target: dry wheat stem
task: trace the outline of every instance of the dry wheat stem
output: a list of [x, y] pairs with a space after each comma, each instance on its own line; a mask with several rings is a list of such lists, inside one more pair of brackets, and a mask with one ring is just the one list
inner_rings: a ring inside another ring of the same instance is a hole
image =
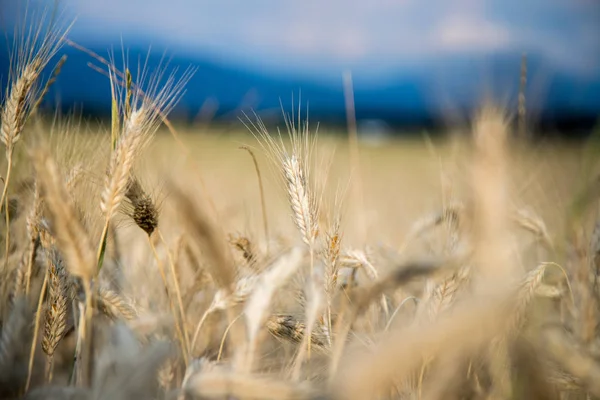
[[223, 350], [226, 339], [229, 332], [235, 322], [245, 314], [241, 313], [230, 322], [224, 332], [219, 346], [219, 349], [217, 357], [217, 362], [219, 362], [223, 353]]
[[414, 301], [418, 306], [419, 302], [419, 299], [413, 296], [409, 296], [400, 302], [400, 303], [396, 308], [388, 320], [384, 329], [384, 332], [387, 332], [391, 326], [392, 323], [394, 319], [403, 306], [410, 300]]
[[[281, 171], [281, 175], [285, 184], [288, 200], [291, 207], [293, 221], [300, 232], [303, 242], [308, 246], [310, 254], [310, 273], [313, 274], [314, 267], [315, 243], [319, 233], [318, 217], [320, 204], [314, 191], [314, 185], [310, 180], [310, 165], [312, 148], [316, 142], [316, 133], [311, 144], [309, 140], [308, 117], [305, 124], [301, 127], [299, 111], [298, 116], [298, 125], [290, 118], [284, 114], [285, 122], [292, 147], [291, 154], [284, 145], [279, 132], [279, 143], [275, 142], [270, 136], [263, 122], [258, 117], [255, 124], [248, 119], [250, 126], [246, 125], [252, 133], [266, 151], [268, 155]], [[310, 339], [306, 343], [310, 354]]]
[[[167, 128], [169, 132], [185, 156], [186, 160], [192, 164], [194, 171], [200, 182], [202, 192], [206, 197], [212, 212], [219, 222], [220, 217], [214, 200], [206, 186], [204, 178], [200, 172], [200, 168], [194, 158], [190, 157], [190, 151], [186, 145], [182, 142], [177, 131], [167, 116], [167, 109], [161, 109], [157, 104], [150, 104], [162, 122]], [[122, 81], [116, 82], [121, 86], [125, 86], [126, 76], [107, 60], [94, 52], [68, 39], [64, 40], [71, 46], [91, 56], [107, 67], [109, 73], [88, 63], [88, 66], [104, 75], [114, 78], [117, 77]], [[194, 74], [196, 70], [186, 70], [178, 85], [174, 85], [173, 92], [181, 95], [182, 88], [191, 78]], [[138, 96], [145, 99], [151, 95], [134, 83], [132, 83], [132, 88]], [[174, 98], [171, 107], [175, 105]]]
[[383, 292], [392, 288], [397, 288], [418, 277], [435, 275], [447, 270], [452, 270], [458, 267], [452, 263], [453, 260], [448, 260], [448, 264], [445, 268], [441, 268], [441, 264], [429, 263], [410, 263], [393, 271], [385, 277], [373, 283], [368, 287], [355, 289], [351, 292], [349, 298], [343, 304], [335, 327], [336, 339], [333, 344], [332, 353], [329, 366], [329, 383], [332, 384], [336, 375], [348, 334], [356, 318], [365, 311], [370, 303], [376, 298], [380, 298]]
[[55, 82], [63, 67], [67, 59], [67, 55], [65, 53], [59, 60], [56, 64], [52, 72], [50, 77], [44, 86], [44, 87], [40, 92], [37, 99], [31, 108], [31, 113], [34, 114], [37, 112], [43, 100], [48, 93], [49, 90]]
[[324, 284], [319, 278], [323, 275], [314, 271], [309, 278], [307, 286], [310, 295], [306, 295], [309, 301], [305, 308], [305, 330], [301, 345], [294, 362], [294, 367], [292, 371], [292, 379], [297, 382], [300, 378], [300, 372], [305, 356], [309, 361], [311, 357], [311, 351], [312, 335], [315, 323], [322, 308], [326, 297], [324, 293]]
[[85, 281], [90, 281], [94, 276], [94, 258], [89, 239], [83, 227], [79, 222], [72, 204], [71, 198], [66, 191], [57, 166], [46, 150], [38, 150], [34, 155], [34, 162], [44, 195], [44, 200], [49, 207], [52, 225], [56, 240], [59, 248], [65, 257], [68, 269], [72, 274], [81, 278]]
[[40, 233], [38, 227], [41, 216], [42, 202], [39, 191], [39, 185], [36, 180], [35, 184], [34, 195], [34, 201], [31, 212], [27, 218], [27, 223], [30, 242], [29, 244], [30, 250], [27, 262], [26, 285], [25, 293], [28, 294], [30, 285], [32, 270], [35, 260], [37, 248], [39, 247], [40, 241], [39, 237]]
[[28, 369], [27, 380], [25, 386], [25, 391], [28, 391], [31, 381], [32, 374], [35, 355], [35, 349], [36, 347], [42, 312], [41, 312], [44, 299], [49, 278], [50, 272], [50, 268], [47, 267], [46, 270], [43, 283], [40, 292], [37, 306], [36, 313], [32, 342], [30, 347]]
[[0, 139], [6, 147], [7, 167], [2, 194], [0, 198], [0, 210], [5, 206], [6, 218], [6, 236], [5, 241], [6, 249], [5, 268], [8, 261], [8, 253], [10, 240], [9, 217], [9, 212], [7, 204], [7, 195], [12, 171], [14, 146], [19, 140], [38, 95], [35, 90], [34, 86], [43, 69], [49, 61], [56, 53], [62, 45], [62, 40], [70, 28], [70, 26], [63, 31], [57, 29], [47, 32], [39, 43], [43, 23], [40, 22], [36, 29], [31, 29], [28, 35], [20, 37], [22, 47], [17, 49], [17, 54], [11, 54], [11, 71], [14, 80], [0, 112], [1, 125], [0, 130]]
[[349, 162], [351, 171], [357, 175], [352, 186], [353, 195], [355, 202], [355, 210], [358, 215], [359, 229], [361, 233], [360, 239], [362, 244], [366, 240], [367, 230], [367, 225], [364, 211], [365, 205], [364, 193], [358, 141], [358, 137], [355, 108], [352, 74], [350, 71], [344, 71], [342, 76], [343, 80], [343, 86], [346, 114], [346, 120], [348, 132], [348, 142], [350, 150], [350, 158]]
[[338, 198], [336, 192], [336, 198], [335, 205], [336, 209], [332, 225], [331, 223], [325, 235], [325, 240], [324, 261], [326, 266], [324, 286], [326, 295], [327, 307], [325, 319], [327, 323], [327, 337], [329, 345], [333, 345], [331, 337], [333, 328], [332, 321], [332, 302], [335, 290], [336, 290], [339, 271], [338, 261], [341, 250], [342, 235], [340, 231], [341, 217], [339, 210]]
[[81, 326], [81, 330], [77, 333], [81, 335], [82, 348], [81, 357], [77, 359], [78, 375], [79, 379], [77, 383], [82, 387], [86, 386], [90, 383], [91, 379], [90, 375], [92, 371], [91, 365], [93, 360], [92, 348], [93, 318], [93, 296], [91, 286], [91, 281], [85, 280], [84, 279], [83, 284], [85, 296], [83, 317], [79, 319], [79, 323]]
[[[207, 188], [199, 167], [194, 158], [190, 157], [190, 150], [186, 144], [182, 142], [177, 131], [171, 123], [167, 116], [167, 112], [155, 105], [154, 109], [176, 142], [180, 149], [184, 154], [187, 161], [191, 163], [202, 188], [202, 192], [206, 197], [212, 212], [216, 219], [221, 220], [214, 200]], [[66, 42], [71, 46], [91, 56], [107, 67], [109, 73], [92, 65], [88, 64], [91, 68], [104, 75], [109, 76], [115, 76], [121, 79], [118, 85], [125, 86], [126, 76], [121, 72], [111, 63], [104, 58], [92, 51], [66, 38]], [[187, 70], [178, 85], [180, 90], [185, 84], [194, 74], [195, 70]], [[150, 95], [133, 82], [132, 87], [140, 97], [144, 98]]]
[[[171, 311], [174, 316], [178, 315], [178, 313], [175, 307], [172, 296], [170, 293], [168, 282], [166, 276], [163, 265], [159, 257], [153, 242], [150, 236], [147, 236], [148, 242], [150, 246], [162, 279], [165, 290], [169, 303]], [[181, 314], [179, 314], [181, 316], [175, 320], [175, 326], [180, 344], [184, 360], [187, 366], [188, 359], [187, 355], [191, 352], [190, 351], [186, 344], [183, 333], [185, 329], [184, 321], [182, 319]]]
[[472, 351], [485, 342], [501, 327], [508, 310], [504, 307], [505, 293], [482, 298], [475, 298], [455, 309], [451, 315], [444, 315], [428, 326], [413, 327], [403, 331], [388, 334], [368, 355], [359, 355], [345, 363], [344, 370], [339, 373], [334, 381], [335, 398], [354, 399], [365, 399], [376, 389], [382, 389], [390, 384], [393, 378], [408, 376], [421, 361], [424, 354], [451, 344], [466, 354]]
[[483, 279], [495, 279], [498, 285], [509, 285], [516, 275], [517, 262], [513, 262], [510, 254], [508, 220], [508, 179], [506, 147], [508, 136], [507, 121], [499, 109], [489, 106], [483, 108], [475, 120], [474, 133], [474, 156], [472, 168], [472, 188], [474, 199], [474, 217], [475, 225], [476, 261]]
[[80, 376], [85, 380], [80, 384], [84, 384], [89, 380], [91, 345], [92, 312], [93, 314], [91, 283], [94, 276], [94, 258], [88, 236], [75, 215], [70, 197], [66, 191], [63, 180], [57, 166], [46, 150], [36, 150], [34, 154], [34, 164], [43, 189], [44, 198], [49, 207], [57, 242], [61, 251], [65, 255], [69, 271], [74, 275], [81, 278], [85, 296], [85, 317], [80, 319], [80, 328], [79, 332], [82, 336], [83, 352], [82, 358], [77, 360], [78, 366], [82, 368]]
[[262, 177], [258, 163], [253, 151], [249, 147], [245, 146], [241, 146], [240, 149], [246, 150], [250, 155], [252, 157], [256, 172], [259, 186], [260, 193], [261, 205], [263, 220], [263, 226], [266, 243], [267, 249], [267, 256], [269, 252], [269, 234], [267, 216], [265, 201], [264, 190], [263, 186]]
[[197, 207], [195, 202], [178, 187], [173, 185], [170, 190], [175, 196], [179, 212], [190, 234], [202, 245], [202, 249], [211, 260], [211, 267], [210, 274], [219, 288], [226, 291], [231, 291], [235, 281], [235, 277], [236, 273], [231, 259], [231, 255], [226, 246], [225, 240], [219, 235], [220, 231], [208, 219], [201, 210]]
[[[128, 110], [129, 103], [124, 105], [125, 109], [124, 114], [126, 118], [123, 122], [122, 133], [117, 139], [117, 144], [111, 155], [111, 159], [100, 206], [105, 216], [105, 222], [97, 254], [98, 268], [100, 268], [110, 221], [116, 212], [126, 194], [130, 181], [130, 173], [137, 155], [148, 142], [160, 124], [160, 116], [164, 113], [168, 113], [179, 99], [185, 84], [190, 77], [188, 71], [178, 83], [175, 79], [174, 75], [170, 75], [163, 84], [159, 85], [164, 73], [160, 68], [148, 83], [150, 96], [139, 92], [136, 85], [135, 95], [132, 99], [132, 109]], [[119, 90], [115, 87], [116, 83], [111, 79], [113, 93]], [[144, 82], [144, 71], [140, 79]], [[109, 68], [112, 78], [113, 68]]]
[[5, 241], [5, 252], [4, 269], [6, 270], [8, 267], [9, 256], [10, 250], [10, 214], [8, 204], [8, 197], [6, 197], [5, 200], [5, 222], [6, 226]]
[[291, 252], [281, 258], [268, 270], [261, 275], [248, 300], [244, 311], [247, 330], [247, 337], [246, 346], [240, 350], [239, 357], [243, 360], [241, 363], [243, 372], [248, 373], [252, 371], [254, 357], [257, 347], [258, 334], [272, 299], [276, 290], [280, 287], [297, 271], [301, 264], [304, 253], [301, 248], [295, 247]]
[[[237, 281], [233, 292], [223, 289], [221, 289], [215, 293], [212, 303], [204, 313], [196, 326], [192, 340], [191, 349], [193, 349], [198, 338], [201, 328], [209, 315], [218, 310], [228, 310], [232, 307], [245, 301], [251, 293], [260, 277], [259, 275], [252, 275], [241, 278]], [[229, 322], [230, 323], [233, 321], [233, 317]]]
[[183, 306], [183, 302], [179, 282], [179, 278], [175, 267], [175, 263], [172, 256], [169, 248], [161, 232], [157, 228], [157, 233], [165, 248], [169, 262], [171, 273], [174, 283], [177, 300], [181, 321], [183, 333], [185, 344], [187, 350], [186, 355], [191, 351], [190, 344], [189, 333], [185, 328], [187, 324], [187, 320], [185, 312]]
[[[78, 301], [73, 301], [73, 313], [75, 324], [77, 328], [77, 335], [73, 366], [69, 383], [71, 385], [82, 386], [81, 369], [79, 366], [81, 362], [83, 347], [83, 342], [85, 335], [84, 331], [86, 327], [85, 320], [85, 313], [86, 311], [84, 302]], [[75, 305], [77, 306], [77, 310], [75, 309]]]
[[203, 314], [196, 326], [195, 329], [194, 334], [192, 338], [189, 350], [190, 351], [189, 356], [190, 357], [192, 356], [192, 352], [195, 347], [196, 342], [198, 338], [198, 336], [204, 323], [210, 314], [216, 310], [215, 308], [211, 307], [209, 307]]

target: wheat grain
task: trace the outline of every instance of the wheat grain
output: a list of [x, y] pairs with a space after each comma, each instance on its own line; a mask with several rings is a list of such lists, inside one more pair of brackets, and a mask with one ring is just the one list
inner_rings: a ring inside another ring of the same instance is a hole
[[99, 301], [98, 305], [105, 314], [112, 318], [122, 318], [126, 320], [132, 320], [137, 318], [138, 314], [135, 308], [126, 298], [114, 291], [100, 285], [97, 290], [97, 297]]
[[145, 192], [137, 179], [132, 176], [129, 181], [125, 196], [131, 203], [131, 209], [126, 212], [140, 228], [150, 236], [158, 226], [158, 211], [151, 197]]
[[308, 190], [304, 171], [296, 155], [292, 154], [290, 157], [285, 159], [283, 163], [283, 169], [286, 181], [288, 195], [294, 219], [294, 222], [302, 235], [302, 239], [309, 247], [313, 247], [318, 233], [318, 222], [316, 216], [316, 210], [315, 201]]
[[44, 325], [44, 331], [42, 339], [42, 350], [47, 354], [47, 377], [48, 381], [52, 381], [54, 353], [59, 343], [63, 337], [66, 331], [68, 306], [68, 294], [67, 281], [64, 269], [61, 264], [61, 260], [55, 252], [48, 253], [48, 264], [49, 272], [48, 287]]
[[65, 332], [66, 327], [68, 294], [67, 281], [64, 270], [57, 255], [50, 254], [48, 258], [50, 271], [49, 276], [47, 300], [44, 327], [44, 335], [42, 339], [42, 349], [48, 356], [52, 357], [57, 346]]

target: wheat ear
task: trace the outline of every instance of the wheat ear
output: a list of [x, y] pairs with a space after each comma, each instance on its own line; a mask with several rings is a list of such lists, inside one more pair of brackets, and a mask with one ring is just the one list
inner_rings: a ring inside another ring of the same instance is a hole
[[131, 302], [118, 293], [103, 286], [99, 286], [96, 292], [99, 301], [98, 304], [101, 310], [107, 315], [112, 318], [118, 318], [120, 317], [126, 320], [132, 320], [138, 317], [138, 313], [135, 307], [131, 303]]
[[52, 382], [54, 353], [66, 330], [67, 316], [67, 302], [68, 298], [67, 289], [67, 277], [58, 257], [50, 251], [48, 258], [49, 277], [47, 299], [44, 327], [44, 334], [42, 340], [42, 349], [47, 357], [46, 374], [48, 382]]
[[95, 260], [89, 237], [77, 218], [70, 197], [66, 191], [62, 177], [55, 163], [46, 150], [38, 149], [33, 154], [34, 165], [44, 195], [44, 199], [49, 208], [53, 228], [58, 246], [65, 258], [69, 272], [73, 275], [81, 278], [85, 294], [85, 318], [80, 318], [80, 341], [85, 343], [83, 359], [78, 359], [79, 365], [84, 365], [80, 375], [86, 380], [82, 384], [89, 379], [89, 356], [91, 349], [92, 298], [91, 284], [95, 274]]
[[258, 333], [262, 324], [276, 290], [284, 284], [297, 270], [300, 267], [303, 256], [303, 250], [295, 247], [290, 253], [285, 256], [280, 258], [271, 268], [262, 274], [247, 303], [244, 311], [247, 330], [247, 344], [245, 348], [245, 354], [242, 353], [241, 359], [246, 361], [242, 364], [244, 372], [251, 372], [252, 370], [254, 355], [257, 348]]
[[[127, 188], [125, 192], [125, 197], [129, 200], [131, 207], [126, 212], [135, 223], [141, 229], [146, 233], [149, 244], [152, 248], [157, 264], [173, 314], [177, 315], [169, 286], [162, 262], [158, 257], [152, 238], [152, 234], [156, 231], [164, 245], [167, 252], [171, 269], [171, 273], [174, 283], [179, 315], [176, 328], [181, 341], [182, 351], [185, 356], [189, 351], [189, 337], [185, 325], [185, 314], [178, 280], [174, 264], [171, 257], [170, 252], [163, 237], [157, 229], [159, 216], [158, 209], [150, 196], [144, 190], [142, 186], [136, 177], [132, 175], [129, 179]], [[187, 358], [183, 357], [187, 362]]]
[[[150, 195], [147, 194], [138, 180], [135, 176], [131, 175], [128, 181], [127, 188], [124, 195], [129, 200], [130, 204], [126, 213], [147, 235], [148, 242], [152, 249], [165, 289], [173, 314], [175, 315], [179, 314], [176, 325], [182, 348], [183, 355], [189, 354], [189, 339], [187, 331], [185, 328], [185, 313], [183, 309], [183, 303], [175, 268], [167, 245], [158, 231], [160, 238], [163, 242], [168, 253], [171, 269], [171, 274], [174, 281], [175, 290], [177, 298], [177, 303], [179, 308], [177, 313], [174, 307], [174, 303], [162, 262], [159, 258], [152, 240], [152, 234], [157, 230], [159, 217], [158, 210], [153, 201]], [[187, 358], [183, 357], [187, 362]]]
[[27, 30], [28, 33], [18, 38], [16, 54], [11, 54], [11, 73], [12, 83], [6, 97], [0, 113], [1, 124], [0, 129], [0, 140], [6, 147], [7, 167], [2, 194], [0, 198], [0, 211], [4, 206], [6, 211], [5, 266], [7, 265], [10, 246], [9, 211], [7, 206], [8, 200], [7, 195], [10, 182], [13, 160], [13, 154], [15, 145], [19, 140], [33, 108], [40, 97], [35, 85], [45, 66], [61, 47], [63, 38], [69, 30], [70, 26], [65, 29], [57, 29], [55, 25], [53, 30], [48, 30], [44, 35], [42, 32], [44, 25], [41, 20], [36, 27]]

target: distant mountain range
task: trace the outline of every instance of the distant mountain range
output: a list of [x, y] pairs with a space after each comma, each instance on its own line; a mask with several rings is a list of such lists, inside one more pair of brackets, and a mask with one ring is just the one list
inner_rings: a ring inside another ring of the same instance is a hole
[[[498, 54], [484, 58], [453, 57], [417, 67], [405, 68], [395, 77], [379, 81], [376, 85], [358, 75], [354, 77], [354, 91], [357, 119], [382, 120], [393, 125], [433, 125], [457, 112], [463, 116], [480, 104], [487, 88], [506, 104], [514, 109], [518, 91], [521, 56], [517, 54]], [[189, 65], [198, 69], [186, 88], [186, 92], [175, 112], [191, 121], [196, 118], [203, 105], [209, 100], [217, 101], [218, 106], [215, 117], [222, 120], [239, 117], [239, 110], [252, 108], [258, 112], [268, 110], [281, 115], [280, 100], [286, 111], [290, 110], [293, 98], [297, 108], [300, 91], [304, 107], [308, 101], [311, 120], [342, 124], [345, 119], [345, 105], [341, 74], [338, 80], [312, 79], [305, 77], [278, 75], [210, 61], [201, 57], [180, 56], [170, 59], [169, 68], [178, 67], [182, 71]], [[539, 122], [557, 125], [568, 123], [594, 124], [600, 112], [600, 70], [595, 78], [584, 80], [562, 73], [553, 73], [543, 58], [531, 53], [528, 57], [529, 84], [527, 94], [530, 108]], [[76, 107], [84, 113], [101, 116], [110, 114], [110, 89], [108, 78], [88, 66], [89, 62], [101, 65], [88, 55], [70, 46], [65, 46], [61, 53], [69, 56], [56, 83], [47, 98], [45, 106], [52, 107], [58, 105], [65, 111]], [[4, 91], [8, 74], [8, 53], [5, 41], [0, 41], [0, 74]], [[129, 61], [146, 58], [148, 50], [129, 48]], [[149, 55], [149, 66], [157, 65], [162, 56], [157, 51]], [[94, 52], [107, 57], [106, 49], [91, 48]]]

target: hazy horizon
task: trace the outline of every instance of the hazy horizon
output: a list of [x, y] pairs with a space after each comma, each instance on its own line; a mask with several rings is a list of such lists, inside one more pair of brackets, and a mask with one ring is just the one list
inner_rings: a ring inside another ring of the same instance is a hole
[[[208, 101], [214, 101], [227, 113], [251, 98], [255, 107], [272, 108], [300, 91], [316, 112], [340, 112], [343, 108], [342, 72], [352, 72], [358, 113], [386, 119], [388, 115], [416, 112], [425, 114], [449, 106], [471, 106], [478, 103], [485, 90], [491, 88], [498, 100], [513, 105], [518, 91], [521, 53], [527, 52], [529, 63], [527, 97], [531, 110], [590, 114], [600, 113], [600, 17], [600, 4], [591, 0], [515, 1], [486, 0], [478, 1], [462, 0], [450, 3], [442, 1], [384, 0], [347, 2], [336, 0], [323, 3], [312, 0], [299, 3], [258, 0], [251, 3], [234, 0], [219, 2], [180, 0], [142, 0], [91, 2], [83, 0], [60, 0], [61, 21], [76, 20], [68, 38], [106, 56], [111, 51], [119, 62], [123, 51], [130, 51], [133, 59], [150, 51], [154, 62], [164, 55], [173, 59], [172, 66], [183, 68], [191, 65], [199, 67], [182, 102], [192, 114]], [[71, 104], [88, 103], [106, 107], [107, 78], [89, 69], [87, 63], [94, 60], [65, 47], [70, 59], [65, 68], [72, 78], [60, 78], [53, 93], [56, 99]], [[22, 20], [24, 7], [16, 7], [14, 2], [0, 0], [3, 21], [9, 36], [12, 31], [11, 22]], [[54, 1], [28, 0], [29, 11], [39, 12], [41, 6], [52, 7]], [[7, 63], [0, 62], [0, 74], [7, 78]]]

